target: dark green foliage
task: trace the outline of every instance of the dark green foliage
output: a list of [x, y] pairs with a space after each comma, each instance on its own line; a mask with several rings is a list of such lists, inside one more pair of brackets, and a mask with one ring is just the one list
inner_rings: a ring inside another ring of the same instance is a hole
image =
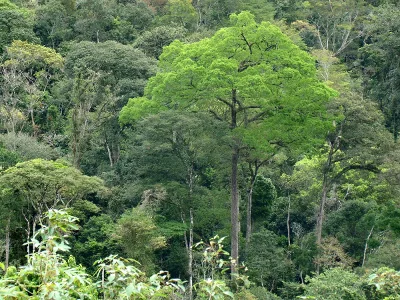
[[65, 1], [57, 0], [51, 0], [37, 7], [34, 28], [36, 34], [40, 39], [42, 44], [48, 47], [56, 48], [63, 42], [73, 39], [73, 30], [72, 26], [74, 19], [69, 8], [66, 5]]
[[262, 176], [258, 176], [256, 180], [254, 185], [253, 196], [253, 217], [255, 221], [261, 220], [265, 220], [269, 213], [271, 209], [272, 204], [275, 202], [277, 195], [276, 189], [272, 182], [270, 178], [266, 178]]
[[279, 286], [281, 286], [283, 281], [291, 280], [293, 275], [293, 266], [287, 258], [284, 250], [278, 243], [279, 239], [277, 235], [270, 231], [264, 229], [256, 233], [252, 234], [246, 260], [249, 271], [250, 279], [259, 285], [264, 286], [271, 291], [276, 291]]
[[375, 224], [376, 214], [376, 205], [354, 200], [354, 201], [346, 201], [340, 209], [330, 214], [326, 222], [326, 233], [330, 236], [335, 236], [340, 241], [347, 253], [358, 259], [362, 258], [365, 243], [371, 229]]
[[397, 139], [399, 128], [399, 96], [397, 88], [399, 81], [399, 76], [397, 60], [392, 58], [397, 56], [399, 51], [398, 42], [398, 35], [394, 33], [399, 31], [400, 25], [399, 21], [400, 11], [398, 5], [385, 4], [374, 10], [370, 21], [368, 27], [370, 34], [366, 44], [361, 50], [361, 58], [358, 63], [363, 74], [366, 90], [371, 97], [379, 104], [379, 107], [386, 117], [386, 126], [392, 133], [395, 140]]
[[167, 46], [176, 39], [182, 40], [186, 33], [186, 31], [183, 27], [175, 26], [159, 26], [145, 32], [136, 39], [134, 46], [138, 48], [143, 51], [147, 55], [153, 57], [158, 58], [162, 52], [164, 46]]
[[0, 165], [2, 170], [5, 169], [6, 169], [16, 164], [19, 160], [19, 159], [18, 155], [14, 152], [8, 150], [2, 146], [0, 146]]
[[259, 287], [254, 287], [250, 289], [250, 291], [257, 299], [272, 300], [278, 300], [283, 299], [278, 296], [272, 293], [266, 288], [258, 286]]
[[34, 35], [33, 28], [33, 19], [34, 19], [32, 11], [27, 9], [21, 8], [16, 5], [8, 0], [2, 0], [0, 3], [0, 54], [4, 51], [6, 46], [10, 45], [14, 40], [21, 40], [33, 42], [39, 42], [38, 38]]
[[[84, 224], [79, 232], [72, 241], [72, 249], [71, 253], [77, 258], [77, 262], [85, 266], [89, 271], [93, 272], [95, 271], [94, 262], [104, 257], [106, 257], [112, 254], [121, 254], [122, 250], [121, 245], [113, 240], [112, 234], [116, 225], [113, 221], [110, 216], [103, 214], [104, 215], [92, 216], [89, 220], [85, 220]], [[76, 211], [76, 205], [75, 203], [73, 212]]]

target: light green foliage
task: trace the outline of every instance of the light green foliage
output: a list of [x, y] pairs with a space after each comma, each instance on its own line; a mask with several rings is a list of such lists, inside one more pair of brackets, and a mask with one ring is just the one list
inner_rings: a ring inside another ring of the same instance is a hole
[[[48, 161], [40, 159], [36, 159], [23, 162], [0, 173], [0, 205], [3, 216], [7, 216], [11, 222], [10, 229], [11, 233], [18, 231], [18, 228], [27, 228], [26, 233], [29, 240], [33, 230], [48, 209], [53, 208], [67, 207], [76, 201], [83, 199], [89, 194], [100, 194], [106, 190], [102, 182], [99, 178], [86, 176], [76, 169], [62, 161]], [[2, 217], [5, 223], [6, 218]], [[15, 260], [21, 257], [14, 257]]]
[[[196, 268], [196, 272], [200, 272], [194, 277], [197, 278], [197, 283], [194, 285], [197, 295], [196, 299], [220, 299], [235, 298], [224, 280], [225, 273], [229, 270], [230, 261], [227, 260], [229, 253], [222, 248], [224, 247], [222, 243], [225, 237], [221, 238], [218, 236], [214, 236], [208, 243], [200, 242], [194, 245], [194, 249], [202, 254], [198, 262], [201, 265]], [[249, 283], [246, 276], [237, 274], [237, 279], [236, 284], [241, 283], [246, 287]]]
[[130, 211], [125, 212], [118, 221], [115, 230], [115, 234], [114, 238], [121, 244], [125, 252], [129, 257], [140, 260], [143, 263], [146, 270], [153, 271], [154, 267], [155, 267], [153, 262], [154, 258], [154, 251], [162, 248], [166, 246], [165, 237], [161, 236], [158, 232], [156, 224], [154, 222], [152, 215], [139, 208], [135, 208]]
[[145, 300], [150, 299], [161, 299], [165, 298], [170, 299], [181, 299], [180, 295], [184, 291], [184, 287], [181, 281], [170, 279], [168, 272], [161, 271], [160, 273], [152, 275], [149, 279], [145, 278], [145, 274], [131, 263], [137, 263], [135, 260], [118, 258], [116, 255], [112, 255], [104, 259], [99, 260], [95, 263], [98, 267], [97, 274], [100, 280], [96, 284], [106, 299], [141, 299]]
[[132, 120], [138, 120], [144, 115], [151, 114], [155, 114], [163, 110], [157, 103], [149, 101], [146, 97], [138, 97], [129, 99], [128, 104], [121, 109], [119, 117], [119, 122], [123, 125], [132, 123]]
[[35, 73], [43, 69], [50, 73], [59, 71], [63, 67], [64, 61], [61, 55], [57, 53], [54, 49], [48, 48], [43, 46], [22, 41], [18, 40], [15, 40], [10, 47], [7, 47], [7, 57], [10, 59], [5, 62], [5, 66], [13, 65], [17, 65], [21, 68], [33, 68], [32, 72], [35, 77], [39, 76], [41, 74]]
[[78, 220], [62, 210], [51, 210], [46, 214], [47, 220], [47, 224], [43, 225], [33, 238], [31, 243], [33, 247], [34, 252], [28, 256], [28, 263], [17, 271], [15, 268], [11, 267], [0, 281], [0, 296], [4, 299], [52, 299], [56, 300], [67, 299], [93, 299], [98, 295], [94, 285], [88, 275], [82, 267], [76, 265], [73, 256], [66, 260], [61, 256], [60, 252], [68, 252], [69, 248], [67, 238], [73, 230], [77, 230], [78, 226], [74, 223]]
[[16, 134], [14, 133], [9, 133], [4, 135], [0, 135], [0, 141], [4, 146], [8, 150], [14, 152], [20, 159], [24, 161], [39, 158], [45, 159], [49, 160], [58, 158], [60, 156], [58, 152], [47, 144], [37, 141], [37, 139], [33, 137], [23, 133]]
[[366, 294], [367, 292], [368, 299], [379, 299], [394, 300], [399, 299], [400, 291], [400, 272], [387, 268], [381, 268], [369, 275], [367, 280], [368, 284]]
[[72, 202], [81, 199], [90, 193], [101, 192], [105, 190], [100, 179], [95, 177], [85, 176], [78, 170], [61, 161], [56, 162], [39, 159], [35, 159], [30, 161], [19, 163], [14, 167], [8, 169], [0, 174], [1, 180], [1, 188], [3, 193], [8, 194], [13, 193], [14, 197], [20, 197], [25, 200], [36, 209], [44, 213], [44, 208], [59, 205], [67, 205]]
[[[281, 141], [285, 143], [300, 144], [304, 139], [299, 137], [309, 133], [308, 141], [312, 143], [318, 139], [318, 134], [327, 130], [329, 124], [321, 121], [318, 114], [323, 113], [320, 105], [328, 99], [332, 92], [316, 80], [314, 62], [308, 54], [300, 50], [276, 27], [268, 23], [257, 24], [250, 13], [242, 13], [231, 17], [232, 26], [220, 30], [211, 38], [196, 43], [188, 44], [176, 41], [166, 48], [160, 58], [160, 72], [149, 81], [145, 94], [149, 101], [157, 103], [161, 107], [210, 111], [218, 118], [230, 123], [230, 105], [232, 93], [237, 93], [238, 102], [234, 108], [237, 112], [237, 124], [243, 123], [243, 127], [236, 129], [248, 145], [256, 147], [264, 146], [269, 151], [274, 147], [266, 143], [260, 145], [259, 141]], [[131, 101], [127, 107], [135, 107], [135, 102]]]
[[67, 239], [73, 231], [79, 229], [76, 224], [77, 218], [71, 216], [63, 210], [50, 210], [46, 215], [46, 224], [42, 219], [42, 226], [30, 243], [35, 251], [28, 258], [28, 263], [18, 270], [14, 267], [10, 267], [5, 275], [0, 281], [0, 296], [4, 299], [52, 299], [56, 300], [67, 299], [101, 299], [105, 297], [109, 299], [158, 299], [162, 298], [173, 299], [180, 299], [185, 288], [180, 280], [170, 279], [167, 272], [161, 272], [150, 277], [146, 278], [144, 273], [131, 264], [137, 262], [120, 258], [115, 255], [96, 261], [98, 269], [97, 274], [100, 280], [94, 283], [83, 267], [76, 264], [75, 259], [71, 255], [67, 261], [61, 256], [60, 252], [68, 252], [69, 248]]
[[358, 300], [362, 300], [367, 299], [362, 289], [362, 280], [355, 274], [339, 268], [335, 268], [326, 271], [316, 277], [307, 279], [308, 284], [304, 286], [305, 290], [304, 296], [301, 296], [300, 299], [333, 300], [341, 299]]
[[15, 40], [6, 50], [6, 60], [2, 63], [1, 73], [3, 76], [0, 87], [2, 96], [0, 99], [0, 111], [3, 118], [3, 123], [8, 132], [15, 133], [22, 130], [28, 118], [31, 124], [29, 130], [36, 136], [39, 134], [41, 125], [47, 121], [40, 118], [39, 113], [45, 111], [51, 98], [49, 90], [62, 72], [64, 61], [61, 55], [54, 50], [40, 45], [33, 44], [23, 41]]

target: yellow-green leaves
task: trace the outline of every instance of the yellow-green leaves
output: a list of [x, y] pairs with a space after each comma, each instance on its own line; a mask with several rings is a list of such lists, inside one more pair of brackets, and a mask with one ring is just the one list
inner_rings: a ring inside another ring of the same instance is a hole
[[5, 62], [5, 65], [16, 64], [20, 66], [40, 65], [45, 68], [59, 69], [63, 68], [64, 60], [61, 55], [57, 53], [54, 49], [48, 48], [40, 45], [34, 44], [29, 43], [25, 41], [15, 40], [11, 46], [7, 48], [7, 53], [10, 59]]

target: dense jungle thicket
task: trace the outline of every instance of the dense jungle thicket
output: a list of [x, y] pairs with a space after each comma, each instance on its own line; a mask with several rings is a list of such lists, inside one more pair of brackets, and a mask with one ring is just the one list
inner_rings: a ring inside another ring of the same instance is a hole
[[389, 299], [400, 299], [400, 3], [394, 0], [0, 0], [0, 299]]

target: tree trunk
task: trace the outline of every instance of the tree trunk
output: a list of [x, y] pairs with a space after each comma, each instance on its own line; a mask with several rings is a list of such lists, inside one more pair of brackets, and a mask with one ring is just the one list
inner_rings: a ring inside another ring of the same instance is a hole
[[292, 245], [291, 244], [290, 227], [290, 215], [291, 201], [290, 194], [288, 197], [288, 203], [287, 220], [287, 230], [288, 242], [288, 246]]
[[[322, 194], [318, 213], [316, 225], [316, 241], [318, 248], [321, 244], [322, 236], [322, 232], [324, 216], [324, 212], [329, 186], [329, 173], [331, 169], [332, 165], [332, 161], [336, 142], [334, 143], [330, 142], [329, 144], [330, 148], [328, 156], [323, 172], [323, 179]], [[316, 273], [319, 274], [320, 265], [321, 264], [317, 263], [317, 268]], [[337, 137], [336, 140], [338, 140]]]
[[246, 230], [246, 250], [247, 252], [248, 248], [250, 242], [250, 239], [252, 231], [252, 198], [254, 183], [255, 179], [254, 182], [252, 179], [252, 182], [248, 191], [247, 208]]
[[317, 245], [319, 246], [321, 243], [322, 235], [322, 231], [324, 215], [324, 210], [326, 202], [328, 190], [329, 188], [329, 173], [331, 169], [332, 165], [332, 161], [334, 153], [336, 141], [334, 143], [330, 142], [329, 145], [330, 147], [328, 157], [323, 170], [323, 180], [322, 193], [317, 220], [316, 229], [316, 233]]
[[189, 238], [188, 248], [189, 260], [188, 264], [189, 282], [189, 300], [192, 300], [193, 298], [193, 248], [192, 250], [193, 244], [193, 224], [194, 226], [192, 208], [190, 208], [190, 219]]
[[[238, 184], [237, 180], [238, 174], [239, 150], [239, 142], [234, 138], [231, 161], [231, 255], [232, 259], [231, 264], [231, 273], [233, 274], [237, 273], [237, 268], [239, 256], [239, 205]], [[230, 107], [231, 111], [231, 131], [237, 127], [237, 98], [236, 89], [232, 89], [232, 103]]]
[[110, 165], [111, 168], [113, 168], [113, 158], [111, 150], [107, 141], [105, 143], [108, 154]]
[[231, 168], [232, 166], [231, 179], [231, 258], [232, 256], [231, 270], [232, 274], [237, 273], [237, 269], [239, 254], [239, 204], [238, 185], [237, 181], [238, 171], [238, 166], [239, 152], [238, 145], [235, 144], [233, 147], [232, 156], [232, 163]]
[[322, 231], [324, 215], [324, 210], [326, 202], [328, 187], [327, 178], [327, 174], [324, 174], [322, 193], [317, 219], [316, 228], [316, 241], [317, 245], [321, 245], [322, 235]]
[[374, 229], [374, 225], [373, 225], [366, 240], [364, 249], [363, 256], [362, 266], [363, 268], [366, 260], [366, 255], [368, 247], [368, 242], [372, 234]]
[[5, 245], [5, 270], [6, 272], [9, 265], [10, 247], [10, 218], [8, 218], [6, 228]]

